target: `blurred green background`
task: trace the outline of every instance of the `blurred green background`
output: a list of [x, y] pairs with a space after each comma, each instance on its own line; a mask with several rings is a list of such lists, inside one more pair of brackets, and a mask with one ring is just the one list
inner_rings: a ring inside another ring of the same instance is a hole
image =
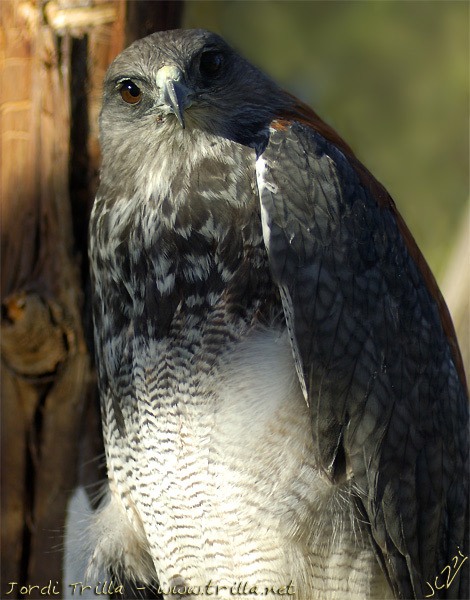
[[465, 1], [271, 1], [212, 1], [188, 0], [185, 6], [183, 27], [203, 27], [217, 32], [243, 54], [287, 89], [312, 106], [322, 118], [332, 125], [352, 147], [358, 156], [390, 192], [437, 277], [441, 279], [465, 214], [469, 188], [469, 4]]

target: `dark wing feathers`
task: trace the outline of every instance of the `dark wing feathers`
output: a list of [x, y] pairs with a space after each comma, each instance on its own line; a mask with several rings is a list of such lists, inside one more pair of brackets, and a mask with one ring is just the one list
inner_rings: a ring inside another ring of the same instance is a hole
[[[304, 381], [310, 407], [318, 467], [332, 480], [345, 475], [343, 461], [351, 467], [357, 488], [361, 512], [365, 511], [374, 543], [397, 597], [423, 597], [430, 592], [425, 581], [433, 581], [464, 541], [468, 491], [466, 481], [468, 407], [466, 397], [446, 329], [439, 313], [440, 307], [405, 239], [393, 208], [377, 201], [364, 181], [364, 173], [354, 165], [347, 146], [336, 148], [336, 138], [329, 132], [330, 141], [308, 124], [284, 121], [274, 121], [267, 146], [256, 162], [264, 233], [272, 274], [280, 289], [300, 374]], [[464, 569], [447, 590], [441, 590], [440, 597], [465, 597]]]
[[468, 391], [463, 362], [451, 317], [449, 311], [435, 279], [429, 267], [406, 224], [397, 209], [393, 200], [383, 186], [357, 158], [352, 150], [333, 128], [326, 123], [307, 105], [291, 94], [283, 92], [292, 102], [291, 108], [283, 112], [282, 118], [273, 122], [272, 126], [277, 129], [285, 129], [292, 121], [303, 124], [321, 134], [323, 138], [332, 144], [344, 154], [350, 165], [358, 175], [363, 186], [370, 194], [380, 208], [389, 209], [394, 217], [404, 242], [410, 254], [417, 266], [438, 308], [443, 329], [451, 349], [461, 382], [468, 397]]

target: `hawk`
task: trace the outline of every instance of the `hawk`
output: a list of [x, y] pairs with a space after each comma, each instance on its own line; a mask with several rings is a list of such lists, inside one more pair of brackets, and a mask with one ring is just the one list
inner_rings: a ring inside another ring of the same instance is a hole
[[100, 184], [89, 225], [96, 353], [109, 484], [108, 501], [95, 518], [92, 565], [123, 571], [140, 583], [158, 585], [166, 597], [232, 597], [237, 594], [294, 595], [298, 600], [388, 598], [468, 598], [468, 408], [464, 371], [450, 316], [432, 275], [387, 191], [358, 160], [349, 146], [307, 106], [285, 91], [213, 33], [202, 30], [176, 30], [156, 33], [134, 43], [112, 62], [105, 77], [100, 126], [102, 161]]

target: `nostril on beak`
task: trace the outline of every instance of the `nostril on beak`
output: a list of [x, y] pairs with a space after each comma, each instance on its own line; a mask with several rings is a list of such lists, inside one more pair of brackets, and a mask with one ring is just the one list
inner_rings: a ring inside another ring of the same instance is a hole
[[160, 90], [160, 100], [161, 104], [167, 106], [170, 110], [177, 118], [183, 129], [185, 128], [184, 111], [191, 103], [190, 97], [191, 91], [183, 82], [183, 73], [177, 66], [163, 66], [157, 73], [156, 81], [157, 85]]

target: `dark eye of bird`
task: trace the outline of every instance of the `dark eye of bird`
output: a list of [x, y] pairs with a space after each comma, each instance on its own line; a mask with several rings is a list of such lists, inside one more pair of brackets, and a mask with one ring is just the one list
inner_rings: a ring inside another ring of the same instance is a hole
[[126, 80], [121, 83], [120, 90], [121, 96], [125, 102], [131, 104], [135, 104], [139, 102], [142, 96], [142, 92], [140, 88], [136, 84], [130, 80]]
[[216, 51], [207, 51], [202, 54], [200, 58], [199, 69], [202, 76], [208, 78], [213, 77], [217, 75], [221, 72], [224, 60], [222, 54]]

